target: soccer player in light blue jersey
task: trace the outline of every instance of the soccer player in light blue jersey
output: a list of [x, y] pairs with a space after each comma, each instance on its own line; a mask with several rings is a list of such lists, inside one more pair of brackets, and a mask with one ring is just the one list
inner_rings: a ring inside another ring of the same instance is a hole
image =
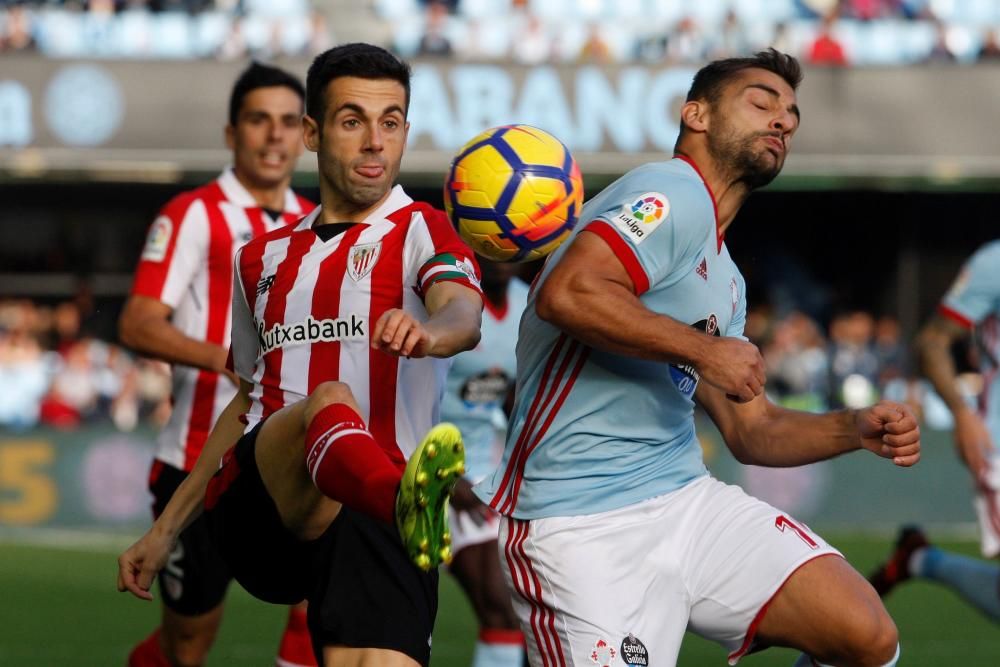
[[743, 336], [746, 308], [744, 280], [730, 257], [723, 236], [748, 195], [778, 175], [800, 120], [795, 91], [802, 74], [796, 59], [770, 49], [751, 57], [716, 61], [698, 71], [681, 112], [681, 129], [673, 159], [636, 168], [587, 203], [572, 237], [551, 257], [531, 293], [519, 334], [516, 400], [501, 465], [476, 491], [504, 518], [500, 528], [501, 559], [533, 665], [674, 665], [686, 628], [725, 646], [732, 665], [749, 651], [775, 644], [805, 651], [798, 664], [894, 665], [898, 658], [897, 629], [872, 587], [824, 540], [790, 516], [708, 475], [694, 431], [694, 402], [703, 406], [740, 462], [769, 466], [796, 466], [864, 448], [905, 468], [919, 460], [919, 429], [907, 407], [886, 401], [866, 409], [815, 415], [777, 407], [764, 396], [765, 372], [760, 352]]
[[[976, 491], [975, 506], [981, 530], [981, 550], [984, 557], [993, 558], [1000, 556], [1000, 239], [979, 248], [967, 262], [939, 306], [936, 315], [921, 329], [917, 343], [923, 371], [952, 413], [955, 422], [954, 437], [958, 453], [972, 475]], [[870, 578], [877, 591], [884, 596], [897, 584], [912, 577], [934, 580], [949, 587], [993, 620], [1000, 621], [1000, 565], [950, 553], [932, 546], [919, 528], [909, 526], [901, 531], [893, 554]], [[977, 409], [968, 404], [958, 386], [956, 369], [951, 352], [953, 344], [961, 340], [974, 341], [984, 382]]]
[[482, 338], [475, 348], [454, 357], [441, 405], [441, 419], [456, 424], [461, 431], [466, 453], [466, 475], [458, 483], [452, 497], [451, 534], [454, 559], [448, 568], [460, 583], [475, 611], [479, 626], [471, 667], [522, 667], [524, 656], [524, 640], [505, 585], [497, 550], [498, 516], [472, 493], [471, 485], [481, 480], [495, 468], [500, 458], [513, 394], [516, 366], [515, 347], [520, 319], [527, 301], [528, 286], [516, 278], [518, 265], [493, 262], [480, 258], [484, 308], [481, 329]]

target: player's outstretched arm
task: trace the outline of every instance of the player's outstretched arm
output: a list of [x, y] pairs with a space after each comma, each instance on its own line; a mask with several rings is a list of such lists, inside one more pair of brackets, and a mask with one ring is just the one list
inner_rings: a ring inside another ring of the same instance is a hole
[[779, 467], [803, 465], [863, 448], [892, 461], [896, 466], [909, 467], [918, 462], [920, 457], [920, 433], [916, 419], [907, 406], [895, 402], [883, 401], [869, 408], [816, 414], [787, 409], [771, 403], [766, 396], [760, 396], [747, 403], [737, 403], [727, 399], [721, 391], [709, 385], [700, 384], [695, 396], [718, 427], [728, 447], [739, 461], [746, 464]]
[[737, 400], [748, 401], [762, 392], [766, 380], [763, 360], [756, 346], [740, 339], [711, 336], [647, 308], [637, 296], [630, 276], [610, 247], [597, 235], [585, 232], [578, 235], [541, 286], [535, 304], [536, 312], [540, 318], [553, 324], [588, 346], [624, 355], [693, 366], [705, 381]]
[[180, 532], [202, 513], [207, 484], [218, 468], [223, 455], [243, 434], [243, 424], [239, 419], [250, 407], [249, 394], [253, 386], [249, 383], [241, 380], [239, 392], [223, 411], [210, 434], [192, 471], [176, 490], [164, 510], [147, 533], [121, 555], [118, 560], [119, 569], [117, 587], [120, 592], [128, 591], [140, 599], [153, 600], [149, 590], [156, 575], [164, 566]]
[[986, 471], [986, 458], [993, 445], [988, 429], [979, 415], [965, 402], [958, 388], [956, 370], [951, 350], [954, 343], [969, 337], [970, 332], [959, 324], [936, 314], [921, 330], [916, 340], [916, 347], [923, 371], [954, 416], [955, 426], [954, 439], [959, 455], [978, 480]]
[[444, 358], [475, 347], [480, 338], [481, 315], [483, 306], [482, 298], [475, 290], [455, 282], [439, 282], [430, 287], [425, 296], [425, 306], [430, 317], [424, 324], [412, 315], [400, 309], [387, 310], [378, 320], [372, 334], [372, 347], [397, 356], [419, 358], [429, 356]]
[[118, 323], [119, 337], [123, 344], [140, 354], [174, 364], [179, 364], [225, 374], [237, 385], [237, 380], [234, 374], [226, 369], [227, 351], [224, 347], [189, 337], [171, 323], [172, 308], [157, 299], [141, 295], [131, 295], [126, 303]]

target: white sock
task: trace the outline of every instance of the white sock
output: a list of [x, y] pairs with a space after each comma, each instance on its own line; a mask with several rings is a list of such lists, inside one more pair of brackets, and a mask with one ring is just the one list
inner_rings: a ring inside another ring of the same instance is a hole
[[927, 547], [922, 547], [913, 551], [910, 556], [907, 565], [909, 572], [912, 577], [923, 577], [925, 573], [923, 569], [927, 552]]
[[[805, 654], [801, 654], [792, 667], [833, 667], [817, 661]], [[886, 663], [883, 667], [895, 667], [900, 657], [900, 647], [897, 642], [897, 647], [894, 655], [890, 662]]]

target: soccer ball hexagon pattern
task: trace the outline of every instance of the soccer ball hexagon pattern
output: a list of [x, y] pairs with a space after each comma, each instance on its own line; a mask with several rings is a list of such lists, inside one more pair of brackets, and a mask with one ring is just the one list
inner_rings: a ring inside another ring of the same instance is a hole
[[578, 166], [570, 153], [560, 141], [545, 131], [527, 125], [509, 125], [486, 130], [467, 143], [457, 154], [450, 167], [444, 189], [445, 209], [462, 238], [479, 254], [494, 261], [524, 262], [542, 258], [559, 246], [569, 235], [579, 216], [583, 201], [582, 179]]

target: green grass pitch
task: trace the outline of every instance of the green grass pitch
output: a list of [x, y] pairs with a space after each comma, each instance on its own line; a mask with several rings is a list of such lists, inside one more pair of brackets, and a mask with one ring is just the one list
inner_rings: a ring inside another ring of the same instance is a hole
[[[132, 644], [145, 635], [157, 623], [158, 607], [115, 592], [116, 549], [82, 550], [0, 542], [0, 665], [8, 667], [63, 666], [120, 666]], [[980, 616], [947, 590], [923, 582], [904, 586], [889, 599], [889, 608], [899, 626], [903, 645], [901, 667], [941, 666], [990, 667], [1000, 664], [1000, 627]], [[235, 585], [231, 591], [221, 633], [208, 665], [261, 666], [273, 665], [273, 655], [284, 618], [284, 610], [256, 602]], [[435, 632], [433, 665], [437, 667], [468, 666], [476, 627], [468, 605], [452, 579], [442, 577], [441, 607]], [[832, 541], [864, 573], [887, 553], [888, 540], [848, 535], [832, 535]], [[688, 635], [680, 657], [679, 665], [726, 665], [726, 654], [719, 646]], [[742, 660], [747, 667], [790, 666], [796, 656], [792, 651], [772, 649]], [[975, 555], [977, 546], [969, 542], [941, 542], [942, 546]]]

